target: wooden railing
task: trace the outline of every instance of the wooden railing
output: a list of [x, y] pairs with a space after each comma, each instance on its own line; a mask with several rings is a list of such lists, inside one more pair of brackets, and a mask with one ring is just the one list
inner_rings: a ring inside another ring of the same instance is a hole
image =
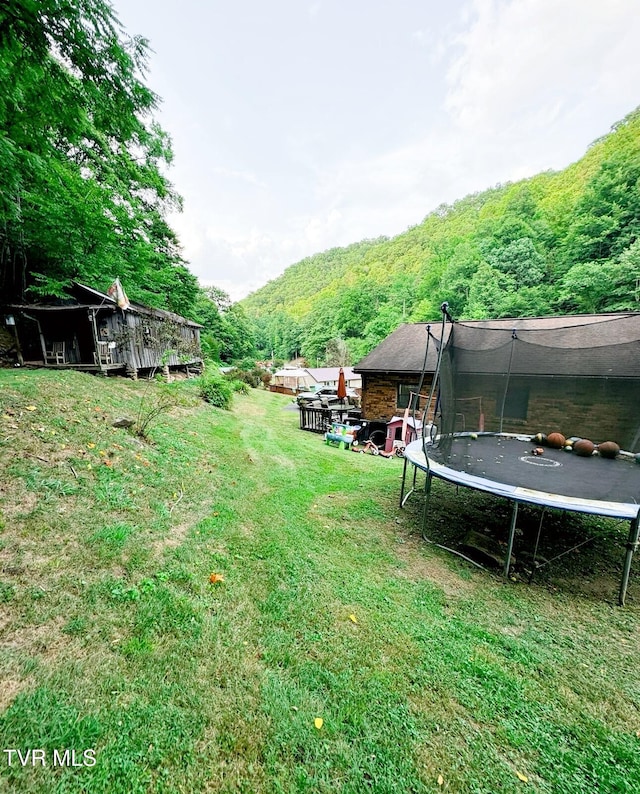
[[339, 416], [340, 412], [328, 408], [308, 407], [301, 406], [300, 409], [300, 429], [318, 433], [324, 433], [328, 431], [333, 421], [339, 421]]
[[[335, 422], [345, 422], [349, 424], [359, 424], [358, 419], [354, 417], [352, 407], [343, 407], [339, 408], [335, 407], [328, 408], [318, 407], [308, 407], [302, 406], [300, 409], [300, 429], [307, 430], [312, 432], [323, 433], [327, 432], [330, 428], [331, 424]], [[356, 417], [359, 412], [355, 412]]]

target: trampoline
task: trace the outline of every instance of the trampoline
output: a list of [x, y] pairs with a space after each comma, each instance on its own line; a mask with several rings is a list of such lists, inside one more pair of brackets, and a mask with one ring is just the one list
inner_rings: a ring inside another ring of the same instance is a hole
[[[400, 499], [401, 507], [416, 490], [417, 472], [425, 472], [424, 538], [433, 477], [461, 486], [495, 495], [513, 502], [503, 572], [507, 577], [511, 565], [519, 506], [526, 504], [629, 521], [629, 529], [619, 593], [619, 604], [624, 605], [634, 552], [638, 549], [640, 532], [640, 466], [636, 459], [640, 438], [640, 373], [627, 369], [625, 378], [616, 377], [616, 357], [627, 360], [629, 343], [635, 344], [635, 357], [640, 358], [640, 316], [621, 315], [625, 322], [596, 337], [588, 322], [579, 334], [572, 326], [566, 334], [559, 326], [537, 334], [534, 321], [522, 321], [526, 328], [454, 323], [447, 333], [443, 320], [439, 360], [431, 394], [438, 394], [437, 422], [440, 432], [433, 427], [406, 448]], [[545, 417], [551, 431], [563, 426], [582, 439], [597, 436], [596, 442], [617, 438], [622, 449], [613, 459], [594, 454], [580, 457], [569, 445], [557, 449], [534, 440]], [[607, 373], [597, 373], [598, 363], [607, 361]], [[512, 428], [529, 424], [528, 430], [509, 432]]]

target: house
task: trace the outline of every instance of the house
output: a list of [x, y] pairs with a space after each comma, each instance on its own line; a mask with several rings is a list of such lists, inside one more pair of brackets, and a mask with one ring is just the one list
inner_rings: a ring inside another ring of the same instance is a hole
[[3, 339], [11, 338], [13, 343], [10, 351], [19, 365], [71, 369], [94, 372], [126, 374], [135, 378], [138, 374], [155, 370], [200, 369], [202, 365], [200, 342], [200, 325], [173, 313], [132, 302], [124, 310], [119, 307], [115, 298], [90, 287], [74, 282], [68, 290], [68, 298], [41, 303], [0, 304], [0, 317], [4, 331]]
[[[322, 368], [307, 368], [307, 372], [311, 375], [315, 383], [314, 388], [324, 386], [337, 387], [341, 367], [324, 367]], [[353, 368], [348, 366], [342, 367], [345, 379], [346, 386], [355, 390], [361, 389], [362, 383], [362, 379], [360, 375], [354, 372]]]
[[[337, 387], [340, 367], [311, 368], [295, 367], [290, 366], [280, 369], [274, 373], [269, 387], [271, 391], [289, 394], [295, 394], [306, 391], [314, 391], [323, 386], [330, 386]], [[343, 367], [346, 385], [357, 390], [361, 387], [362, 381], [360, 375], [356, 374], [351, 367]]]
[[[568, 436], [579, 435], [599, 440], [614, 439], [634, 452], [639, 445], [637, 407], [640, 403], [640, 313], [611, 313], [613, 314], [530, 318], [508, 318], [447, 324], [444, 328], [445, 343], [454, 329], [454, 344], [449, 354], [455, 358], [455, 368], [443, 361], [441, 376], [455, 378], [455, 387], [447, 390], [456, 399], [447, 412], [453, 425], [447, 431], [476, 430], [515, 432], [548, 432], [555, 428]], [[401, 325], [353, 368], [363, 377], [362, 398], [363, 419], [388, 422], [408, 408], [422, 411], [430, 394], [437, 363], [442, 323]], [[436, 398], [431, 400], [431, 422], [436, 406]]]
[[[363, 417], [371, 421], [389, 422], [395, 416], [403, 413], [408, 407], [422, 410], [429, 394], [438, 356], [435, 340], [428, 336], [427, 330], [439, 340], [440, 324], [402, 324], [363, 359], [354, 366], [354, 371], [362, 377], [361, 405]], [[427, 358], [424, 379], [418, 395], [420, 382], [425, 364], [425, 353]]]

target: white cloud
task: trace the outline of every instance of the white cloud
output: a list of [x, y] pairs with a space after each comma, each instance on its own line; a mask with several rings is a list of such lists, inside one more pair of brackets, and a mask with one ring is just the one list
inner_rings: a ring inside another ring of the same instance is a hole
[[[325, 240], [325, 246], [386, 234], [393, 235], [418, 222], [436, 206], [503, 182], [517, 180], [551, 168], [561, 168], [580, 157], [593, 139], [605, 133], [609, 126], [632, 109], [627, 103], [640, 79], [640, 59], [636, 59], [636, 39], [640, 39], [640, 16], [633, 13], [636, 0], [612, 0], [611, 4], [582, 0], [475, 0], [466, 7], [468, 26], [464, 33], [440, 39], [440, 56], [450, 58], [447, 76], [448, 96], [439, 119], [417, 139], [379, 155], [337, 162], [317, 173], [315, 193], [319, 206], [318, 216], [308, 224], [310, 242]], [[605, 94], [619, 97], [608, 118], [594, 112]], [[411, 37], [422, 45], [430, 36], [419, 29]], [[616, 92], [620, 79], [625, 85]]]
[[[614, 0], [604, 3], [599, 0], [521, 0], [506, 2], [495, 0], [473, 0], [469, 7], [470, 26], [455, 42], [464, 48], [449, 69], [447, 107], [458, 127], [477, 135], [490, 134], [508, 137], [520, 134], [531, 136], [531, 129], [542, 133], [578, 108], [584, 112], [596, 106], [596, 98], [603, 85], [623, 81], [627, 86], [619, 93], [626, 98], [631, 84], [637, 86], [640, 75], [640, 62], [637, 56], [637, 42], [640, 35], [640, 20], [636, 0]], [[605, 124], [617, 119], [605, 119]]]

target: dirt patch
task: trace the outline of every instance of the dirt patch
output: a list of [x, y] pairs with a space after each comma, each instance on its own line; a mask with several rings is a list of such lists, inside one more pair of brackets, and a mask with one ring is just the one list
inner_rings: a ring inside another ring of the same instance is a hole
[[37, 655], [50, 661], [58, 657], [61, 652], [72, 640], [61, 631], [65, 621], [61, 618], [57, 618], [44, 624], [33, 626], [24, 626], [12, 632], [8, 630], [0, 640], [0, 649], [12, 651], [18, 650], [31, 656]]
[[172, 527], [169, 534], [163, 538], [154, 541], [151, 545], [152, 556], [160, 556], [165, 549], [174, 549], [182, 544], [188, 532], [194, 524], [183, 522]]
[[471, 579], [465, 578], [457, 571], [432, 552], [427, 544], [421, 539], [409, 536], [396, 546], [395, 553], [402, 563], [398, 570], [399, 575], [412, 581], [421, 581], [427, 579], [438, 585], [448, 597], [453, 597], [463, 595], [467, 596], [477, 590], [477, 584]]
[[[617, 605], [620, 586], [620, 577], [616, 577], [608, 572], [604, 572], [595, 579], [590, 580], [580, 576], [570, 577], [554, 577], [552, 584], [548, 585], [553, 591], [561, 591], [567, 593], [572, 593], [586, 599], [599, 602], [609, 602]], [[629, 595], [628, 605], [632, 604], [633, 598]], [[533, 584], [537, 584], [535, 578]]]
[[0, 491], [0, 497], [4, 497], [2, 507], [2, 513], [7, 520], [28, 515], [35, 509], [38, 503], [38, 496], [32, 492], [21, 492], [18, 499], [16, 494], [9, 495], [8, 490]]
[[9, 678], [3, 680], [0, 690], [0, 711], [5, 711], [20, 693], [30, 685], [31, 681], [28, 679], [19, 680], [14, 678]]
[[[523, 505], [519, 511], [513, 552], [515, 559], [511, 574], [521, 582], [529, 583], [530, 574], [534, 571], [531, 587], [533, 591], [575, 595], [590, 602], [617, 604], [621, 573], [628, 527], [610, 519], [552, 510], [545, 512], [542, 530], [538, 539], [542, 514], [539, 508]], [[434, 483], [427, 519], [427, 535], [436, 542], [459, 551], [469, 530], [485, 535], [505, 550], [511, 516], [509, 504], [490, 495], [474, 492], [465, 493], [465, 499], [460, 499], [456, 491], [440, 483]], [[634, 595], [638, 598], [638, 559], [633, 566], [627, 601], [627, 607], [634, 606]], [[407, 502], [407, 526], [412, 520], [417, 527], [422, 519], [418, 499]], [[537, 564], [534, 570], [533, 554], [538, 538]], [[500, 566], [493, 571], [500, 576]], [[485, 576], [491, 576], [489, 568]]]

